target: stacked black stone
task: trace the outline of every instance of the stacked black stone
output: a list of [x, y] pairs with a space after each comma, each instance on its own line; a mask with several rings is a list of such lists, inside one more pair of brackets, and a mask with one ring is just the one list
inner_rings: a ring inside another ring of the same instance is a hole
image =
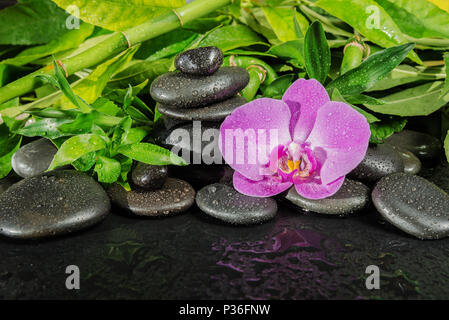
[[[246, 87], [249, 81], [249, 75], [246, 69], [238, 67], [222, 67], [223, 61], [223, 53], [218, 47], [202, 47], [183, 52], [174, 60], [177, 71], [167, 73], [157, 78], [153, 83], [150, 90], [151, 96], [158, 104], [158, 110], [162, 115], [161, 120], [156, 127], [155, 134], [156, 142], [171, 150], [177, 148], [183, 150], [175, 153], [184, 157], [190, 157], [187, 162], [194, 165], [200, 171], [207, 170], [204, 165], [224, 163], [218, 148], [218, 135], [220, 126], [224, 119], [236, 109], [246, 103], [245, 99], [240, 96], [239, 92]], [[192, 178], [188, 173], [193, 167], [189, 165], [189, 169], [183, 168], [175, 168], [176, 174], [197, 186], [219, 181], [225, 176], [227, 171], [215, 166], [213, 171], [218, 173], [211, 182], [210, 176], [202, 183], [200, 176]]]

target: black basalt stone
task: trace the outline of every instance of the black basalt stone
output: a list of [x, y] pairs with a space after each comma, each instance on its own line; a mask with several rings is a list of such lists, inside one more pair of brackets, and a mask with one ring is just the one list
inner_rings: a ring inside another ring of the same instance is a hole
[[[218, 122], [204, 122], [197, 121], [188, 123], [169, 129], [161, 128], [157, 128], [154, 133], [154, 138], [157, 143], [171, 150], [176, 154], [183, 157], [189, 164], [223, 164], [224, 162], [218, 146], [220, 123]], [[206, 162], [206, 157], [208, 161]]]
[[286, 196], [286, 199], [305, 210], [328, 215], [346, 215], [361, 210], [366, 207], [369, 202], [370, 196], [369, 198], [370, 189], [360, 182], [354, 181], [346, 178], [340, 190], [334, 195], [325, 199], [313, 200], [305, 198], [298, 194], [294, 186], [291, 188]]
[[175, 61], [175, 65], [177, 69], [182, 72], [187, 74], [198, 75], [210, 75], [217, 71], [221, 66], [223, 62], [223, 54], [221, 50], [216, 47], [211, 46], [209, 47], [202, 47], [186, 51], [178, 55]]
[[394, 134], [386, 140], [386, 143], [403, 148], [413, 153], [419, 158], [423, 160], [429, 160], [434, 159], [439, 157], [442, 151], [442, 145], [441, 141], [434, 137], [430, 135], [423, 133], [415, 131], [409, 130], [403, 130], [402, 132]]
[[385, 144], [380, 144], [378, 145], [370, 146], [367, 151], [365, 157], [359, 165], [348, 176], [349, 178], [369, 183], [375, 182], [387, 175], [404, 171], [404, 164], [401, 156], [392, 146]]
[[276, 201], [270, 198], [259, 198], [251, 197], [238, 193], [233, 187], [223, 184], [216, 183], [208, 186], [200, 190], [196, 197], [196, 203], [201, 210], [208, 215], [225, 222], [233, 224], [241, 225], [258, 224], [273, 219], [277, 212], [277, 205]]
[[449, 195], [434, 184], [423, 178], [418, 176], [399, 173], [384, 178], [379, 181], [372, 192], [372, 199], [375, 206], [383, 218], [399, 229], [420, 239], [438, 239], [449, 236]]
[[102, 187], [87, 174], [75, 171], [52, 171], [33, 177], [24, 179], [10, 187], [0, 195], [0, 234], [9, 237], [21, 239], [34, 239], [68, 233], [89, 227], [103, 220], [110, 211], [110, 201]]
[[246, 69], [238, 67], [222, 67], [212, 75], [208, 76], [195, 76], [189, 75], [179, 72], [173, 72], [167, 73], [159, 77], [152, 83], [150, 91], [152, 98], [163, 105], [168, 105], [183, 108], [197, 108], [228, 99], [232, 97], [245, 88], [249, 81], [249, 75]]
[[168, 117], [181, 120], [188, 121], [200, 120], [201, 121], [217, 121], [225, 119], [229, 115], [237, 108], [247, 103], [245, 99], [239, 96], [236, 96], [229, 99], [212, 104], [204, 107], [198, 108], [181, 108], [173, 106], [165, 105], [159, 105], [158, 109], [160, 113]]
[[155, 217], [159, 217], [168, 216], [187, 211], [194, 203], [195, 191], [190, 184], [181, 180], [172, 178], [168, 178], [162, 188], [158, 190], [152, 191], [142, 189], [138, 189], [127, 191], [119, 185], [114, 184], [108, 189], [108, 193], [113, 203], [133, 214], [138, 216]]
[[45, 139], [40, 139], [27, 144], [20, 148], [13, 156], [11, 162], [13, 170], [20, 176], [24, 178], [32, 177], [44, 172], [48, 169], [57, 151], [57, 149], [49, 140]]
[[164, 184], [167, 178], [168, 174], [168, 166], [162, 166], [150, 165], [143, 163], [139, 162], [133, 170], [132, 173], [132, 180], [135, 185], [144, 189], [151, 190], [156, 190], [161, 188]]

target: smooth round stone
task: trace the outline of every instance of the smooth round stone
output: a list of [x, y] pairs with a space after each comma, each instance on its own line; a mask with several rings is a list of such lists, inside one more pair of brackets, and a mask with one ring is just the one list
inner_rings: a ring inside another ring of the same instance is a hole
[[294, 186], [292, 187], [286, 195], [286, 199], [305, 210], [318, 213], [332, 215], [345, 215], [359, 211], [366, 207], [369, 202], [370, 196], [369, 198], [370, 189], [360, 182], [354, 181], [349, 179], [345, 179], [344, 183], [338, 192], [334, 195], [325, 199], [313, 200], [305, 198], [298, 194]]
[[273, 219], [277, 212], [277, 205], [276, 201], [270, 198], [259, 198], [251, 197], [238, 193], [233, 187], [223, 184], [216, 183], [208, 186], [200, 190], [196, 197], [196, 202], [199, 208], [205, 213], [215, 218], [231, 224], [241, 225], [258, 224]]
[[187, 74], [198, 75], [210, 75], [217, 71], [221, 66], [223, 62], [223, 53], [219, 48], [212, 46], [208, 47], [204, 47], [188, 50], [178, 55], [175, 61], [175, 65], [176, 69], [182, 72]]
[[449, 236], [449, 195], [432, 183], [421, 177], [402, 173], [398, 173], [384, 178], [379, 181], [372, 192], [372, 199], [375, 206], [384, 219], [399, 229], [420, 239], [437, 239]]
[[26, 239], [33, 239], [69, 233], [89, 227], [103, 220], [110, 211], [110, 200], [102, 187], [87, 174], [75, 171], [52, 171], [33, 177], [25, 179], [13, 185], [0, 195], [0, 234], [13, 238]]
[[240, 96], [236, 96], [224, 101], [218, 102], [208, 106], [200, 108], [192, 108], [186, 109], [173, 106], [165, 105], [159, 105], [158, 109], [160, 113], [168, 117], [181, 120], [190, 121], [198, 120], [205, 121], [217, 121], [225, 119], [229, 115], [237, 108], [247, 103], [245, 99]]
[[170, 166], [170, 175], [184, 180], [190, 183], [195, 187], [203, 187], [210, 184], [217, 183], [232, 184], [234, 170], [226, 165], [191, 165], [187, 166]]
[[413, 153], [419, 158], [423, 160], [430, 160], [439, 157], [442, 151], [442, 143], [436, 138], [430, 135], [410, 130], [403, 130], [402, 132], [394, 134], [385, 141], [386, 143], [394, 146], [401, 147]]
[[162, 166], [150, 165], [143, 163], [139, 162], [133, 170], [132, 173], [132, 180], [135, 185], [144, 189], [151, 190], [156, 190], [162, 188], [168, 176], [168, 166]]
[[44, 172], [48, 169], [52, 161], [54, 156], [57, 152], [57, 148], [47, 139], [40, 139], [27, 144], [20, 148], [13, 156], [11, 161], [12, 167], [16, 174], [24, 178], [32, 177]]
[[370, 146], [367, 151], [365, 157], [358, 167], [351, 172], [348, 176], [349, 178], [369, 183], [375, 182], [387, 175], [404, 171], [404, 164], [401, 156], [392, 146], [385, 144], [378, 144], [380, 145]]
[[168, 178], [161, 189], [154, 191], [150, 191], [142, 189], [127, 191], [117, 184], [113, 184], [107, 191], [113, 203], [137, 216], [141, 216], [156, 217], [173, 215], [179, 213], [185, 212], [194, 204], [195, 192], [191, 185], [184, 181], [172, 178]]
[[155, 130], [154, 137], [156, 142], [173, 151], [180, 156], [184, 155], [190, 157], [190, 161], [187, 163], [200, 164], [204, 163], [205, 154], [211, 162], [205, 164], [220, 164], [218, 161], [224, 162], [218, 146], [220, 123], [216, 122], [203, 122], [197, 121], [195, 122], [187, 123], [168, 130], [163, 128]]
[[212, 75], [203, 77], [189, 75], [179, 72], [170, 72], [160, 76], [152, 83], [150, 91], [152, 98], [163, 105], [169, 105], [184, 108], [197, 108], [228, 99], [232, 97], [245, 88], [249, 81], [249, 75], [246, 69], [238, 67], [222, 67]]
[[1, 194], [7, 190], [10, 187], [14, 184], [19, 181], [19, 179], [14, 177], [5, 177], [7, 178], [0, 179], [0, 194]]
[[417, 174], [420, 172], [422, 168], [422, 164], [418, 157], [417, 157], [412, 153], [409, 151], [399, 147], [394, 147], [394, 148], [400, 155], [403, 161], [404, 167], [404, 173], [413, 174]]

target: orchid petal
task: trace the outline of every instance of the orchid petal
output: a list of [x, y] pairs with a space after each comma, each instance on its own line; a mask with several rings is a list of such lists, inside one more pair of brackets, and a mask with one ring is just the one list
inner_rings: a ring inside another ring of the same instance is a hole
[[266, 165], [269, 161], [269, 156], [271, 152], [276, 146], [286, 144], [291, 141], [291, 136], [287, 125], [290, 121], [291, 115], [288, 105], [282, 101], [278, 100], [264, 98], [255, 100], [240, 107], [233, 111], [233, 113], [225, 119], [220, 128], [220, 140], [219, 147], [225, 161], [235, 170], [239, 172], [244, 176], [249, 179], [258, 181], [264, 179], [262, 167]]
[[308, 138], [307, 142], [311, 144], [312, 148], [317, 147], [323, 149], [326, 153], [326, 159], [324, 163], [321, 163], [320, 177], [323, 184], [327, 184], [347, 174], [357, 167], [359, 163], [363, 160], [367, 150], [371, 133], [369, 125], [365, 117], [345, 103], [337, 102], [327, 102], [317, 113], [316, 122], [314, 127]]
[[299, 79], [291, 85], [284, 95], [282, 99], [289, 107], [292, 115], [292, 119], [290, 123], [290, 131], [294, 141], [305, 142], [314, 126], [317, 112], [324, 104], [330, 101], [328, 94], [324, 87], [317, 81], [313, 79], [309, 80]]
[[234, 188], [239, 192], [246, 195], [254, 197], [270, 197], [278, 194], [290, 188], [293, 184], [290, 182], [285, 182], [283, 183], [279, 180], [272, 176], [269, 176], [264, 179], [260, 181], [253, 181], [246, 178], [237, 171], [234, 173], [233, 180]]
[[295, 185], [296, 190], [298, 194], [308, 199], [316, 200], [325, 198], [329, 197], [333, 195], [340, 189], [343, 184], [345, 177], [343, 176], [333, 182], [329, 184], [323, 184], [319, 181], [313, 180], [303, 182]]

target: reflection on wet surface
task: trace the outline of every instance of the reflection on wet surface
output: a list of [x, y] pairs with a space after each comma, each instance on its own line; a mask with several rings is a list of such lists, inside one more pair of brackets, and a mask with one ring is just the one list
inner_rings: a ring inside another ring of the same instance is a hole
[[[331, 218], [303, 212], [285, 205], [281, 205], [278, 216], [274, 221], [253, 227], [235, 227], [222, 224], [205, 216], [196, 207], [186, 214], [166, 219], [134, 219], [113, 213], [99, 226], [71, 236], [39, 242], [16, 243], [0, 239], [0, 298], [55, 298], [206, 299], [393, 299], [411, 298], [418, 299], [449, 298], [449, 239], [434, 241], [419, 241], [383, 223], [373, 208], [361, 214], [345, 218]], [[70, 291], [65, 288], [65, 268], [71, 264], [79, 266], [81, 273], [81, 291]], [[380, 290], [367, 290], [365, 268], [373, 264], [380, 268]]]

